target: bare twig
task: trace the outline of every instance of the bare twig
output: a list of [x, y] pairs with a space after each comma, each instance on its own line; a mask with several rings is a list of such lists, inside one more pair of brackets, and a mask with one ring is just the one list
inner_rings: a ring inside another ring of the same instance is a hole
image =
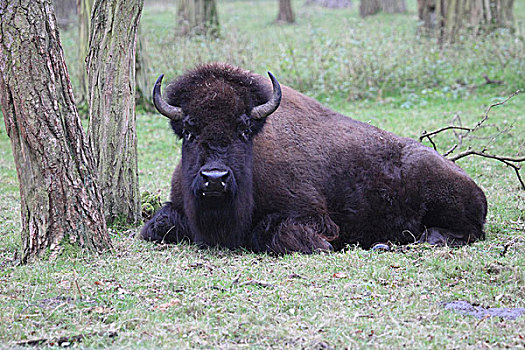
[[451, 126], [444, 127], [430, 132], [423, 131], [423, 132], [419, 139], [420, 143], [426, 136], [426, 138], [430, 138], [429, 137], [447, 130], [462, 130], [471, 131], [471, 129], [466, 127], [458, 126], [451, 125]]
[[514, 158], [510, 157], [499, 156], [485, 153], [485, 150], [482, 150], [481, 152], [470, 149], [460, 153], [453, 157], [449, 158], [450, 160], [454, 162], [469, 155], [473, 155], [491, 159], [497, 160], [513, 168], [520, 183], [523, 190], [525, 190], [525, 184], [522, 179], [519, 171], [522, 167], [512, 163], [520, 163], [525, 161], [525, 157]]
[[77, 291], [80, 298], [82, 298], [82, 293], [79, 286], [77, 276], [76, 270], [73, 269], [74, 277], [74, 283]]
[[482, 75], [485, 80], [487, 85], [490, 84], [502, 85], [505, 82], [501, 80], [493, 80], [488, 77], [487, 74], [484, 74]]
[[[471, 128], [461, 126], [452, 125], [435, 130], [430, 132], [424, 131], [419, 138], [420, 143], [426, 138], [431, 144], [435, 151], [438, 148], [431, 137], [446, 131], [452, 130], [458, 139], [458, 143], [450, 148], [442, 155], [446, 157], [449, 156], [461, 146], [462, 141], [465, 137], [475, 132], [486, 125], [483, 124], [488, 120], [491, 109], [504, 104], [523, 91], [517, 90], [502, 101], [494, 103], [487, 107], [482, 119], [477, 122], [475, 126]], [[481, 151], [475, 150], [470, 147], [466, 150], [456, 155], [449, 158], [451, 161], [455, 162], [460, 159], [472, 155], [492, 159], [499, 161], [510, 167], [514, 170], [522, 189], [525, 190], [525, 184], [520, 174], [521, 166], [515, 163], [520, 163], [525, 162], [525, 157], [512, 157], [496, 155], [486, 153], [487, 147], [500, 135], [504, 132], [508, 131], [508, 129], [501, 130], [496, 126], [490, 125], [496, 127], [497, 133], [488, 138], [489, 140]], [[483, 76], [488, 83], [498, 83], [498, 81], [492, 81], [485, 75]], [[458, 120], [461, 125], [461, 120], [457, 114], [452, 121]], [[457, 130], [465, 131], [465, 133], [456, 133]]]
[[519, 90], [516, 90], [515, 92], [510, 95], [504, 100], [490, 105], [487, 109], [485, 115], [487, 119], [488, 117], [488, 115], [491, 109], [496, 106], [502, 105], [509, 101], [510, 99], [519, 94], [523, 91]]
[[446, 157], [455, 151], [455, 150], [458, 146], [458, 144], [454, 144], [451, 148], [444, 153], [443, 156]]
[[501, 257], [504, 257], [507, 253], [509, 248], [513, 246], [517, 241], [518, 237], [515, 238], [508, 242], [503, 246], [503, 250], [500, 254]]
[[490, 318], [491, 316], [492, 315], [488, 314], [486, 315], [482, 318], [475, 324], [474, 329], [475, 329], [484, 321]]
[[262, 281], [251, 279], [252, 280], [248, 280], [241, 283], [239, 283], [239, 286], [251, 285], [255, 285], [263, 287], [274, 287], [274, 285], [270, 283], [263, 281]]

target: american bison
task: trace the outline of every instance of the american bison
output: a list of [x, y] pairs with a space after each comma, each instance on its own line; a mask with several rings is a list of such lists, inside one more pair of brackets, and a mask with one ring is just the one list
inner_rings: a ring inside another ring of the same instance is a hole
[[271, 252], [279, 254], [294, 252], [309, 253], [342, 248], [349, 243], [368, 248], [379, 242], [402, 244], [418, 241], [434, 244], [463, 245], [483, 238], [487, 205], [484, 193], [463, 170], [431, 149], [411, 139], [401, 137], [334, 112], [312, 99], [286, 86], [280, 86], [276, 78], [269, 72], [270, 81], [259, 75], [225, 64], [214, 63], [198, 67], [168, 84], [163, 99], [160, 91], [161, 75], [154, 86], [154, 103], [160, 113], [171, 119], [171, 126], [176, 135], [182, 139], [182, 158], [172, 177], [170, 199], [141, 230], [143, 239], [159, 242], [178, 242], [188, 240], [204, 246], [243, 247], [256, 252]]

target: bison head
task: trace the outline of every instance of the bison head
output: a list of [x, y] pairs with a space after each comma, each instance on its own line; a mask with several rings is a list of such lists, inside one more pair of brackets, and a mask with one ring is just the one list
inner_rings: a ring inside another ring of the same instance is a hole
[[[281, 90], [277, 79], [269, 72], [273, 88], [270, 92], [269, 85], [258, 77], [248, 72], [225, 65], [221, 66], [202, 66], [167, 85], [165, 101], [161, 96], [160, 88], [163, 76], [159, 77], [153, 91], [153, 99], [158, 112], [171, 119], [172, 130], [182, 139], [181, 184], [185, 210], [195, 235], [204, 243], [213, 245], [223, 241], [226, 234], [231, 244], [239, 244], [232, 235], [237, 231], [246, 229], [249, 224], [253, 202], [252, 196], [253, 138], [262, 128], [266, 118], [278, 108], [281, 98]], [[209, 232], [218, 228], [218, 232]]]

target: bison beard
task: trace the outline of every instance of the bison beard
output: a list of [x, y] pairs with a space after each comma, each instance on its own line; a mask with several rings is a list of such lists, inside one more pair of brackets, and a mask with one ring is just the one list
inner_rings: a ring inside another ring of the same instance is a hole
[[257, 252], [271, 252], [282, 254], [296, 251], [305, 253], [342, 248], [349, 244], [358, 244], [366, 249], [379, 242], [402, 244], [417, 241], [440, 245], [462, 245], [484, 238], [483, 230], [487, 209], [485, 194], [460, 168], [437, 153], [413, 140], [401, 137], [341, 115], [288, 87], [282, 87], [270, 73], [271, 83], [262, 76], [224, 64], [210, 64], [196, 68], [167, 85], [165, 101], [160, 94], [161, 75], [154, 88], [154, 102], [160, 112], [171, 119], [171, 128], [183, 140], [181, 161], [173, 173], [170, 199], [142, 229], [141, 236], [146, 240], [174, 243], [186, 240], [207, 246], [244, 247]]

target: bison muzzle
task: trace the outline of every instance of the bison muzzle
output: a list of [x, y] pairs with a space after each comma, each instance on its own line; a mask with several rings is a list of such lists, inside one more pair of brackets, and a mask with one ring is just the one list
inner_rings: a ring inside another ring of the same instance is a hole
[[484, 238], [483, 226], [486, 218], [487, 205], [484, 193], [463, 170], [431, 149], [411, 139], [401, 137], [334, 112], [308, 97], [286, 86], [281, 86], [270, 72], [270, 81], [259, 75], [225, 64], [208, 64], [196, 68], [168, 85], [163, 98], [160, 90], [162, 75], [156, 82], [153, 93], [155, 105], [159, 112], [170, 119], [172, 129], [182, 140], [182, 158], [172, 177], [170, 199], [141, 230], [143, 239], [159, 242], [177, 242], [188, 240], [204, 246], [243, 247], [258, 252], [271, 252], [279, 254], [294, 252], [308, 253], [343, 248], [351, 243], [367, 248], [380, 241], [402, 244], [418, 241], [441, 245], [462, 245]]

